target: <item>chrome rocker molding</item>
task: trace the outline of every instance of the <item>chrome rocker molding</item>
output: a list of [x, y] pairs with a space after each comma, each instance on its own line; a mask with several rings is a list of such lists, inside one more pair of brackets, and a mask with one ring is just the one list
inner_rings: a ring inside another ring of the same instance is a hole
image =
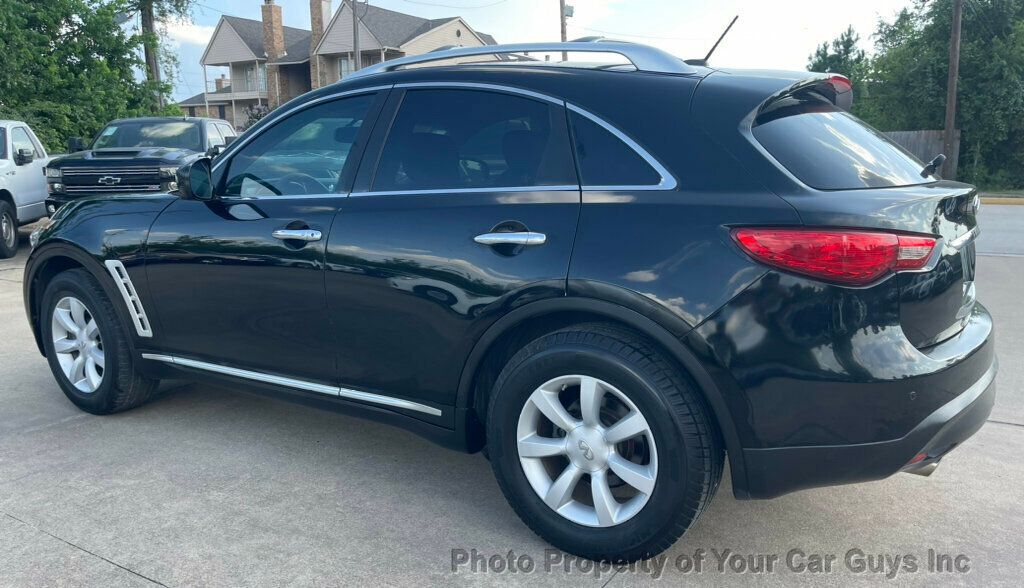
[[677, 57], [659, 49], [639, 44], [597, 38], [590, 41], [579, 41], [559, 43], [527, 43], [465, 47], [434, 51], [429, 53], [391, 60], [369, 66], [349, 75], [347, 79], [361, 78], [369, 75], [391, 71], [406, 66], [464, 57], [495, 55], [515, 53], [574, 52], [605, 53], [614, 53], [623, 56], [633, 64], [638, 71], [658, 73], [690, 75], [696, 73], [696, 69]]
[[137, 292], [122, 262], [118, 260], [106, 260], [105, 265], [115, 282], [124, 300], [138, 336], [148, 338], [153, 336], [151, 325]]
[[442, 416], [442, 411], [436, 408], [414, 402], [376, 394], [321, 384], [280, 376], [273, 375], [174, 356], [160, 354], [143, 353], [141, 358], [175, 365], [217, 373], [230, 376], [337, 397], [419, 412], [434, 416]]

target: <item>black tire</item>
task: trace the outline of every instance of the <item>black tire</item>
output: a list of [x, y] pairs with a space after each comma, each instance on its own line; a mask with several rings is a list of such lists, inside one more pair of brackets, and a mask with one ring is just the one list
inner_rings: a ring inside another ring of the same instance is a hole
[[[130, 409], [145, 403], [155, 395], [159, 381], [145, 377], [136, 370], [126, 327], [116, 312], [111, 301], [94, 276], [84, 269], [74, 269], [60, 273], [50, 281], [42, 297], [40, 317], [43, 342], [48, 362], [56, 380], [67, 397], [82, 410], [95, 414], [109, 414]], [[83, 393], [66, 376], [57, 358], [53, 338], [52, 316], [59, 301], [68, 296], [75, 297], [83, 302], [98, 326], [105, 358], [105, 367], [100, 385], [93, 392]]]
[[[576, 325], [540, 337], [523, 348], [507, 363], [495, 383], [488, 412], [487, 433], [491, 464], [499, 484], [510, 505], [532, 530], [561, 550], [594, 560], [628, 562], [650, 558], [670, 547], [692, 525], [709, 504], [721, 480], [724, 457], [719, 435], [704, 401], [687, 376], [642, 338], [628, 330], [597, 323]], [[531, 393], [544, 383], [567, 374], [580, 374], [599, 378], [622, 391], [647, 419], [657, 448], [658, 471], [655, 486], [643, 508], [633, 517], [611, 527], [591, 527], [572, 522], [547, 506], [530, 484], [520, 462], [516, 443], [518, 418]]]
[[5, 238], [0, 228], [0, 259], [5, 259], [13, 257], [17, 253], [19, 241], [17, 216], [14, 207], [8, 202], [4, 200], [0, 200], [0, 227], [7, 225], [13, 233], [13, 244]]

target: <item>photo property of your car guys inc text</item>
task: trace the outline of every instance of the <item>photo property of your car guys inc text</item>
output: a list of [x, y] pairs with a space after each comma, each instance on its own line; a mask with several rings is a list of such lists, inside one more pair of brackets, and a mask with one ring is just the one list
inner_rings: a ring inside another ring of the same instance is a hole
[[0, 585], [13, 587], [462, 585], [853, 584], [1017, 586], [1024, 569], [1018, 529], [1024, 526], [1024, 368], [1014, 358], [1024, 339], [1024, 0], [722, 0], [0, 0], [0, 405]]

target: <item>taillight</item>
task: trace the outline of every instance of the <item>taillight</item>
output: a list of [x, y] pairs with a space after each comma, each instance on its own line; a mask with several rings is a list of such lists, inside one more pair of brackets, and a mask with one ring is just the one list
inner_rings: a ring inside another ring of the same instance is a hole
[[765, 228], [739, 228], [732, 231], [734, 239], [751, 256], [764, 263], [785, 270], [840, 284], [858, 286], [867, 285], [892, 272], [915, 270], [926, 266], [937, 243], [934, 237], [903, 235], [873, 231]]

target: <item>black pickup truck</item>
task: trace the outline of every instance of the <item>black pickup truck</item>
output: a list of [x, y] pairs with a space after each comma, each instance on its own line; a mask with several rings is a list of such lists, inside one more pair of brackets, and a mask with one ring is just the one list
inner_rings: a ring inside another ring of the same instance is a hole
[[46, 167], [48, 194], [46, 205], [47, 213], [52, 216], [65, 202], [85, 196], [99, 194], [163, 192], [177, 190], [175, 173], [177, 168], [205, 155], [214, 156], [238, 135], [230, 123], [219, 119], [180, 117], [155, 117], [116, 120], [109, 123], [98, 135], [87, 150], [79, 137], [68, 140], [68, 150], [70, 154], [53, 159]]

